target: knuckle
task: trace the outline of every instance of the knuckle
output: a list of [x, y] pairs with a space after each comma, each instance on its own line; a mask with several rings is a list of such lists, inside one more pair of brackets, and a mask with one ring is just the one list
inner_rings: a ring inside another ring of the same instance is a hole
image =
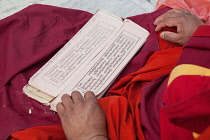
[[164, 19], [160, 22], [159, 26], [163, 26], [164, 25], [168, 22], [168, 18], [165, 19]]
[[89, 108], [93, 108], [97, 107], [96, 101], [95, 103], [93, 100], [88, 100], [85, 102], [85, 106]]
[[171, 12], [169, 13], [168, 14], [168, 18], [171, 17], [176, 17], [176, 13], [172, 12]]
[[74, 107], [78, 107], [79, 108], [83, 107], [84, 103], [84, 101], [76, 101], [78, 102], [74, 104]]
[[190, 14], [190, 11], [186, 10], [187, 9], [182, 9], [183, 11]]
[[172, 17], [176, 17], [177, 13], [173, 11], [170, 11], [166, 13], [165, 17], [167, 18]]
[[96, 97], [94, 93], [90, 91], [89, 91], [85, 93], [85, 99], [88, 100], [92, 100], [96, 99]]
[[90, 97], [94, 96], [94, 93], [90, 91], [86, 92], [86, 94], [85, 92], [86, 96]]
[[69, 113], [67, 112], [65, 112], [61, 115], [65, 118], [68, 118], [69, 117]]
[[163, 16], [165, 15], [162, 15], [155, 20], [160, 22], [159, 23], [163, 20]]
[[87, 104], [91, 105], [95, 105], [95, 104], [94, 100], [87, 100]]
[[183, 44], [183, 40], [180, 39], [176, 41], [176, 43], [182, 45]]
[[196, 15], [192, 14], [189, 15], [191, 19], [198, 19]]
[[175, 41], [176, 41], [177, 44], [182, 44], [184, 40], [182, 35], [181, 35], [177, 37]]
[[66, 100], [68, 97], [68, 95], [64, 94], [61, 98], [62, 101]]
[[183, 22], [184, 20], [184, 23], [187, 19], [187, 16], [185, 15], [183, 15], [179, 17], [179, 21]]

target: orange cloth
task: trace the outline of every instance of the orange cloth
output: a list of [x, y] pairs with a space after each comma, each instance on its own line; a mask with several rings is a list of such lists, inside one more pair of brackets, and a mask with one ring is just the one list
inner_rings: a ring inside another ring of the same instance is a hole
[[[179, 58], [182, 51], [182, 47], [176, 47], [179, 46], [165, 41], [159, 38], [159, 43], [161, 47], [161, 51], [155, 52], [148, 60], [144, 67], [133, 73], [122, 78], [109, 92], [109, 97], [99, 99], [99, 103], [103, 111], [105, 112], [107, 120], [108, 132], [109, 139], [114, 140], [120, 139], [121, 140], [134, 140], [136, 139], [145, 140], [141, 127], [140, 116], [140, 111], [139, 107], [141, 98], [141, 90], [143, 87], [145, 85], [156, 78], [166, 74], [169, 74]], [[30, 139], [31, 140], [38, 140], [34, 137], [41, 137], [45, 132], [41, 131], [47, 131], [49, 135], [54, 133], [53, 126], [52, 126], [47, 130], [42, 126], [32, 128], [16, 132], [12, 134], [13, 140], [19, 139], [20, 140]], [[52, 136], [55, 140], [65, 136], [61, 127], [62, 126], [55, 126], [57, 132]], [[42, 140], [48, 140], [47, 137], [42, 136]], [[35, 134], [34, 131], [37, 131], [36, 136], [31, 136]]]
[[21, 131], [18, 131], [12, 134], [12, 140], [66, 140], [66, 138], [62, 128], [62, 126], [58, 125], [60, 126], [41, 126], [35, 127]]
[[[138, 139], [143, 140], [145, 139], [143, 134], [142, 132], [140, 120], [140, 111], [139, 107], [141, 98], [141, 91], [142, 87], [151, 81], [163, 75], [168, 74], [169, 74], [172, 69], [175, 65], [182, 51], [182, 47], [177, 47], [179, 46], [165, 41], [159, 38], [159, 43], [161, 47], [161, 51], [158, 51], [153, 54], [148, 60], [144, 67], [138, 70], [138, 71], [126, 76], [123, 78], [110, 90], [109, 95], [120, 95], [119, 99], [122, 98], [126, 97], [126, 99], [124, 103], [118, 104], [114, 104], [112, 105], [115, 110], [119, 110], [124, 109], [124, 106], [128, 106], [128, 110], [125, 115], [121, 113], [111, 112], [114, 114], [110, 114], [110, 112], [105, 112], [107, 116], [108, 119], [113, 119], [113, 116], [123, 116], [127, 116], [127, 118], [133, 118], [133, 120], [132, 129], [134, 126], [135, 130], [131, 133], [133, 134], [127, 134], [129, 137], [126, 139], [132, 140], [130, 136], [135, 137], [136, 135]], [[123, 124], [126, 119], [126, 117], [124, 118], [120, 118], [122, 119], [117, 121], [120, 123], [116, 123], [114, 126]], [[124, 127], [128, 129], [131, 125], [130, 123], [129, 125], [125, 126]], [[109, 134], [113, 132], [108, 127], [109, 133]], [[111, 100], [112, 100], [113, 97], [107, 97]], [[109, 104], [110, 106], [110, 102], [105, 103], [105, 105]], [[113, 122], [112, 121], [108, 121], [108, 126], [110, 126], [109, 122]], [[104, 99], [100, 99], [103, 101], [104, 102]], [[106, 105], [105, 108], [107, 107]], [[114, 125], [113, 123], [112, 126]]]

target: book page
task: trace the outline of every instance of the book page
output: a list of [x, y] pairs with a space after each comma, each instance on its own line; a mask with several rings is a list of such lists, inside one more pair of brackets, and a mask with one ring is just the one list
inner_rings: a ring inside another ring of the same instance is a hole
[[126, 65], [139, 50], [146, 40], [146, 39], [149, 34], [146, 30], [137, 25], [131, 21], [126, 19], [124, 22], [124, 24], [115, 36], [110, 40], [102, 51], [84, 68], [78, 76], [74, 79], [73, 80], [57, 98], [52, 102], [51, 107], [54, 111], [57, 103], [61, 101], [61, 96], [64, 94], [69, 94], [73, 91], [79, 91], [83, 94], [88, 91], [91, 91], [98, 95], [105, 91], [107, 88], [114, 80], [117, 76], [123, 69]]
[[74, 81], [75, 77], [78, 77], [83, 69], [100, 53], [105, 47], [111, 38], [112, 39], [116, 34], [123, 25], [122, 21], [104, 13], [99, 11], [95, 14], [81, 30], [61, 49], [54, 57], [47, 62], [45, 66], [40, 69], [29, 81], [29, 85], [38, 89], [43, 92], [48, 94], [54, 97], [56, 97], [58, 93], [60, 93], [68, 86], [70, 81]]

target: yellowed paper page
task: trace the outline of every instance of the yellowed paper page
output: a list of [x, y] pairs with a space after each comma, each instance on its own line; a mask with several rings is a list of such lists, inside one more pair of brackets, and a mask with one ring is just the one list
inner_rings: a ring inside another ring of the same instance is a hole
[[30, 79], [29, 84], [30, 85], [54, 97], [55, 97], [65, 89], [69, 84], [69, 82], [73, 81], [81, 72], [92, 60], [100, 51], [104, 49], [107, 44], [115, 35], [123, 25], [122, 21], [101, 12], [98, 12], [65, 46], [42, 68]]
[[78, 77], [74, 78], [73, 80], [57, 98], [52, 102], [51, 107], [54, 111], [55, 110], [56, 104], [61, 101], [61, 96], [64, 94], [69, 94], [73, 91], [79, 91], [83, 94], [88, 91], [92, 91], [97, 95], [104, 91], [113, 81], [126, 65], [139, 50], [144, 43], [149, 34], [147, 31], [129, 20], [125, 20], [123, 25], [120, 29], [110, 41], [108, 41], [103, 50], [84, 68], [78, 76]]

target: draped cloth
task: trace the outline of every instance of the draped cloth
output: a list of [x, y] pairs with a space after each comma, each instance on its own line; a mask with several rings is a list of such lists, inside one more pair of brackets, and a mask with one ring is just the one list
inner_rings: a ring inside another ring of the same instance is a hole
[[[210, 104], [210, 56], [209, 58], [210, 50], [210, 25], [202, 25], [204, 26], [199, 26], [193, 35], [185, 45], [182, 53], [176, 67], [172, 71], [167, 84], [165, 90], [162, 100], [162, 105], [160, 115], [160, 120], [161, 140], [178, 140], [192, 140], [196, 138], [200, 140], [210, 139], [210, 108], [209, 110]], [[196, 132], [197, 136], [194, 135]]]
[[[44, 5], [32, 5], [13, 15], [0, 21], [0, 35], [1, 39], [0, 44], [0, 55], [1, 59], [0, 72], [0, 113], [1, 111], [0, 122], [0, 139], [5, 139], [11, 135], [15, 139], [27, 138], [26, 132], [27, 130], [31, 140], [33, 138], [31, 134], [39, 135], [38, 131], [45, 130], [46, 126], [53, 126], [60, 125], [60, 120], [57, 114], [49, 109], [49, 107], [44, 106], [32, 99], [27, 97], [22, 91], [23, 86], [26, 85], [30, 77], [54, 55], [93, 15], [87, 12]], [[166, 73], [170, 72], [180, 53], [180, 50], [174, 49], [175, 54], [169, 50], [161, 51], [160, 50], [157, 34], [154, 30], [155, 26], [153, 24], [154, 20], [160, 15], [170, 9], [166, 8], [153, 13], [135, 16], [128, 19], [130, 19], [149, 31], [150, 35], [143, 47], [130, 62], [117, 79], [114, 87], [108, 92], [107, 97], [99, 100], [100, 105], [106, 114], [108, 127], [108, 134], [110, 139], [145, 139], [140, 122], [140, 102], [141, 91], [142, 87], [154, 79]], [[50, 130], [55, 131], [49, 127], [48, 131], [49, 137], [52, 137], [53, 132], [49, 132]], [[40, 132], [40, 138], [45, 139], [42, 133]], [[172, 61], [166, 61], [169, 57]], [[62, 133], [58, 133], [60, 138]], [[37, 139], [35, 135], [33, 139]], [[61, 125], [60, 130], [62, 131]], [[125, 76], [125, 78], [120, 79]]]
[[[0, 139], [5, 139], [11, 135], [10, 139], [14, 140], [18, 139], [22, 140], [26, 139], [35, 140], [40, 139], [44, 140], [53, 139], [65, 139], [58, 115], [47, 107], [24, 95], [22, 91], [23, 86], [26, 85], [30, 77], [42, 66], [91, 18], [92, 14], [82, 11], [43, 5], [33, 5], [11, 16], [0, 21], [0, 59], [0, 110], [1, 114], [0, 119]], [[179, 121], [173, 122], [174, 116], [167, 116], [167, 109], [164, 109], [161, 105], [162, 96], [165, 97], [164, 89], [168, 86], [168, 76], [176, 65], [182, 52], [182, 47], [165, 41], [161, 40], [155, 31], [154, 21], [158, 16], [170, 9], [164, 8], [149, 14], [140, 15], [128, 18], [149, 31], [150, 35], [143, 47], [130, 62], [119, 76], [115, 83], [107, 93], [106, 97], [99, 99], [99, 104], [105, 113], [107, 119], [108, 135], [111, 140], [119, 139], [124, 140], [147, 139], [151, 140], [156, 139], [162, 139], [162, 134], [165, 134], [166, 127], [162, 127], [162, 122], [168, 124], [168, 126], [175, 125], [177, 130], [187, 129], [187, 135], [189, 136], [193, 130], [189, 130], [188, 125], [180, 126]], [[160, 116], [160, 111], [165, 114]], [[170, 130], [175, 130], [173, 126]], [[166, 103], [163, 97], [164, 105]], [[197, 133], [202, 132], [196, 130]]]
[[[145, 139], [143, 132], [145, 132], [141, 128], [140, 111], [141, 93], [142, 89], [147, 83], [147, 88], [150, 88], [154, 84], [162, 82], [158, 80], [149, 85], [148, 83], [154, 79], [165, 74], [169, 73], [174, 66], [180, 55], [182, 48], [176, 45], [160, 40], [159, 42], [162, 46], [161, 50], [154, 53], [150, 56], [148, 61], [146, 62], [145, 66], [136, 72], [128, 75], [123, 78], [118, 82], [111, 89], [108, 93], [108, 97], [103, 98], [99, 99], [99, 103], [106, 115], [107, 120], [108, 130], [109, 139], [120, 139], [124, 140], [128, 139], [132, 140], [137, 139]], [[27, 134], [27, 133], [31, 134], [36, 138], [38, 137], [33, 135], [34, 133], [33, 131], [35, 128], [36, 132], [41, 128], [38, 134], [42, 134], [42, 129], [46, 127], [38, 126], [40, 127], [35, 127], [31, 129], [16, 132], [11, 135], [15, 138], [22, 139], [23, 135], [22, 136], [23, 132]], [[57, 135], [53, 134], [54, 139], [57, 139]], [[62, 127], [60, 125], [60, 131], [62, 131]], [[58, 139], [62, 134], [58, 133], [59, 134]], [[167, 61], [168, 58], [172, 61]], [[32, 140], [31, 135], [27, 135], [31, 138]], [[159, 116], [159, 113], [155, 115]], [[155, 123], [154, 121], [150, 123]], [[23, 137], [26, 138], [26, 135]], [[143, 113], [147, 113], [146, 111]], [[150, 132], [151, 130], [147, 130]], [[159, 134], [156, 138], [158, 138]], [[46, 139], [50, 137], [46, 137]], [[159, 129], [159, 127], [156, 128]], [[62, 137], [65, 138], [65, 136]], [[50, 136], [52, 135], [47, 135]]]

